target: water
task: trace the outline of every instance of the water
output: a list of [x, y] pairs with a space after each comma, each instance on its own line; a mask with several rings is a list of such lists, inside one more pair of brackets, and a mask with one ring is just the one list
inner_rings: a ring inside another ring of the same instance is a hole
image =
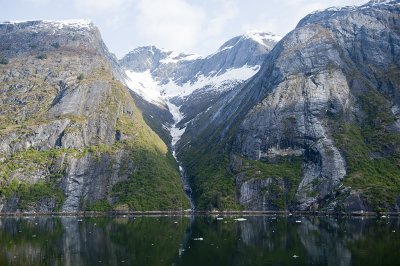
[[186, 129], [186, 127], [179, 128], [177, 125], [184, 117], [183, 113], [180, 112], [180, 107], [179, 107], [172, 103], [168, 100], [166, 102], [168, 109], [172, 116], [175, 123], [169, 127], [170, 134], [172, 138], [171, 142], [172, 154], [178, 164], [181, 179], [185, 193], [187, 196], [192, 210], [195, 210], [195, 205], [192, 196], [192, 191], [188, 181], [186, 177], [186, 174], [182, 164], [178, 159], [176, 152], [176, 145], [184, 133]]
[[127, 217], [113, 218], [109, 217], [95, 218], [58, 217], [0, 218], [0, 265], [208, 265], [383, 265], [400, 265], [400, 219], [375, 219], [320, 217], [246, 217], [246, 221], [235, 221], [233, 217], [225, 217], [222, 221], [213, 217]]

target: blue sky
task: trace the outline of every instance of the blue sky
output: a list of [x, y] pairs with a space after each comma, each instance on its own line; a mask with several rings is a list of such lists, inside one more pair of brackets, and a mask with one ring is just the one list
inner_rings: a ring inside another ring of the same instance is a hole
[[105, 42], [111, 51], [120, 57], [135, 47], [152, 44], [166, 49], [206, 55], [214, 51], [228, 39], [254, 29], [272, 32], [283, 36], [294, 28], [299, 20], [312, 11], [333, 6], [360, 5], [369, 1], [365, 0], [289, 0], [195, 0], [0, 0], [1, 11], [0, 21], [33, 20], [58, 20], [82, 18], [91, 19], [99, 28]]

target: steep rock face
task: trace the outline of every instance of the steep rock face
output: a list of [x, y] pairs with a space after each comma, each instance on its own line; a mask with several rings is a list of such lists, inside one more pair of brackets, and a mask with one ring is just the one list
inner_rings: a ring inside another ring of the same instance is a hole
[[[1, 95], [0, 121], [1, 181], [0, 208], [3, 212], [26, 211], [58, 211], [71, 212], [82, 210], [139, 209], [174, 209], [186, 207], [187, 203], [176, 166], [168, 153], [167, 147], [155, 133], [146, 125], [129, 92], [118, 80], [125, 78], [114, 56], [109, 53], [96, 27], [88, 21], [34, 21], [30, 22], [0, 24], [0, 53], [8, 62], [0, 65]], [[165, 175], [154, 172], [149, 165], [166, 168]], [[152, 198], [151, 194], [159, 195]]]
[[[209, 115], [200, 116], [197, 123], [188, 127], [186, 131], [197, 137], [182, 139], [182, 160], [188, 164], [194, 185], [200, 187], [197, 197], [202, 201], [211, 203], [211, 207], [218, 207], [214, 198], [225, 198], [216, 192], [203, 193], [207, 182], [225, 182], [224, 188], [232, 189], [232, 182], [236, 187], [236, 200], [249, 209], [264, 209], [285, 208], [301, 210], [311, 210], [320, 209], [354, 211], [365, 210], [398, 210], [397, 200], [400, 194], [398, 159], [399, 144], [398, 112], [400, 33], [398, 28], [400, 7], [398, 1], [380, 3], [372, 2], [360, 7], [335, 8], [313, 13], [302, 20], [296, 29], [283, 38], [268, 55], [265, 63], [257, 75], [240, 90], [229, 94], [211, 107]], [[198, 169], [191, 158], [195, 150], [201, 150], [203, 154], [196, 159], [210, 157], [209, 165], [216, 158], [229, 160], [231, 167], [227, 169], [219, 168], [206, 173]], [[264, 204], [264, 200], [270, 193], [266, 185], [271, 179], [277, 184], [274, 195], [281, 195], [272, 207]], [[226, 205], [233, 200], [225, 192]], [[207, 138], [209, 143], [199, 140]], [[244, 156], [240, 160], [237, 155]]]
[[[390, 4], [369, 4], [359, 8], [348, 8], [329, 10], [312, 14], [301, 21], [296, 29], [282, 40], [280, 44], [282, 48], [272, 63], [283, 79], [248, 113], [243, 121], [236, 139], [236, 146], [241, 154], [253, 159], [259, 159], [280, 156], [294, 156], [301, 153], [304, 158], [302, 178], [297, 190], [295, 199], [298, 209], [306, 210], [323, 202], [328, 209], [337, 207], [336, 195], [347, 195], [349, 188], [342, 188], [343, 179], [368, 179], [368, 170], [354, 170], [356, 164], [362, 161], [346, 164], [346, 160], [357, 160], [346, 145], [355, 145], [355, 143], [340, 143], [337, 134], [347, 134], [341, 129], [349, 124], [360, 128], [364, 143], [368, 146], [367, 134], [365, 127], [381, 127], [373, 129], [391, 138], [391, 144], [397, 149], [398, 129], [396, 123], [385, 121], [374, 121], [377, 125], [368, 125], [369, 116], [379, 115], [365, 113], [375, 99], [365, 99], [370, 93], [381, 100], [383, 105], [389, 107], [385, 115], [394, 117], [389, 108], [398, 105], [398, 95], [400, 84], [397, 77], [399, 73], [400, 37], [396, 24], [399, 20], [399, 5], [394, 2]], [[380, 155], [394, 164], [397, 150], [384, 154], [385, 143], [377, 143], [378, 147], [374, 147]], [[367, 190], [374, 190], [375, 185], [367, 183], [354, 189], [365, 197], [371, 197]], [[395, 201], [377, 203], [374, 198], [369, 198], [370, 204], [383, 209], [395, 205]], [[378, 178], [385, 182], [393, 175], [398, 175], [399, 169], [395, 167], [392, 173], [381, 174]], [[395, 194], [399, 195], [398, 180], [387, 183]], [[372, 154], [366, 156], [368, 161], [374, 161]], [[371, 171], [379, 171], [380, 165]]]

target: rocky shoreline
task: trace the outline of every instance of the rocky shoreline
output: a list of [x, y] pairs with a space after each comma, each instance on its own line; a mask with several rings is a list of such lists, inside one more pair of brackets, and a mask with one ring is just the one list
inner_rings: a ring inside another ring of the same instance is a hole
[[68, 216], [85, 217], [108, 216], [184, 216], [188, 215], [193, 216], [245, 216], [322, 216], [345, 216], [372, 217], [374, 216], [384, 218], [392, 216], [400, 217], [400, 212], [367, 212], [363, 211], [349, 212], [335, 212], [313, 211], [295, 211], [291, 212], [287, 211], [214, 211], [190, 211], [187, 210], [183, 211], [123, 211], [97, 212], [93, 211], [77, 212], [26, 212], [4, 213], [0, 213], [0, 217], [16, 217], [39, 216]]

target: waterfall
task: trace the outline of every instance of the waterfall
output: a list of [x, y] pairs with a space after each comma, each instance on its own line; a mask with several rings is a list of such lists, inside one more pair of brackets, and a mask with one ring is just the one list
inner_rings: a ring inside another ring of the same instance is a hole
[[192, 197], [192, 191], [188, 181], [186, 177], [185, 171], [182, 165], [177, 156], [176, 149], [176, 145], [185, 131], [186, 127], [179, 128], [177, 125], [183, 118], [184, 117], [182, 113], [180, 111], [179, 107], [169, 101], [166, 101], [166, 103], [170, 112], [173, 117], [174, 123], [168, 128], [170, 132], [170, 134], [172, 138], [171, 144], [172, 154], [176, 161], [177, 161], [179, 168], [180, 176], [183, 184], [184, 190], [190, 202], [190, 204], [192, 211], [196, 208], [195, 207]]

